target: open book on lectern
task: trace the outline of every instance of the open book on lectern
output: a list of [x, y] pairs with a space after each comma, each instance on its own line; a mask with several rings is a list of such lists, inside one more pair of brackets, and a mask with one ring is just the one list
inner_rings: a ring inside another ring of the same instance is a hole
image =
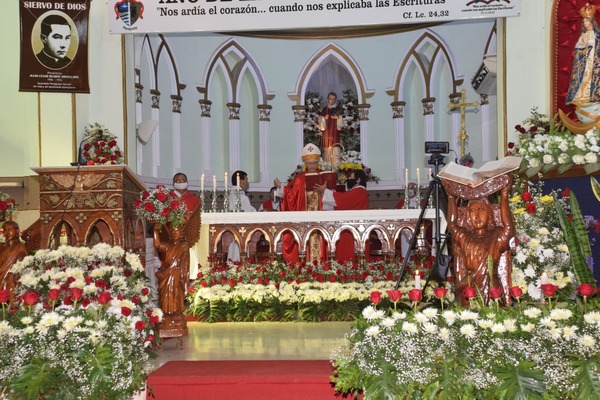
[[489, 180], [520, 168], [522, 158], [513, 156], [508, 156], [501, 159], [487, 162], [480, 169], [468, 167], [452, 162], [448, 164], [438, 173], [438, 177], [449, 180], [472, 187], [478, 186]]

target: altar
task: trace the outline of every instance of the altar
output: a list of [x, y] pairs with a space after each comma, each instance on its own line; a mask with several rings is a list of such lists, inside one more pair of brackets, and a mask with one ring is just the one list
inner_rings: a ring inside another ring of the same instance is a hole
[[[394, 259], [397, 249], [396, 243], [404, 237], [411, 238], [422, 210], [418, 209], [380, 209], [376, 210], [320, 211], [235, 213], [203, 213], [200, 239], [195, 247], [199, 262], [203, 263], [209, 260], [224, 259], [223, 239], [228, 235], [238, 243], [242, 260], [249, 256], [260, 254], [271, 257], [280, 256], [284, 232], [290, 232], [299, 244], [301, 258], [303, 258], [309, 236], [316, 232], [320, 233], [327, 244], [329, 260], [334, 259], [336, 244], [342, 231], [346, 230], [352, 233], [356, 244], [355, 251], [361, 261], [368, 255], [364, 252], [370, 239], [375, 238], [381, 243], [381, 248], [377, 250], [381, 258]], [[426, 209], [423, 218], [423, 224], [432, 227], [431, 234], [435, 236], [435, 209]], [[419, 246], [427, 246], [430, 251], [435, 252], [423, 231]], [[267, 246], [264, 250], [256, 247], [259, 240]], [[442, 218], [440, 225], [441, 232], [445, 231], [445, 222]]]

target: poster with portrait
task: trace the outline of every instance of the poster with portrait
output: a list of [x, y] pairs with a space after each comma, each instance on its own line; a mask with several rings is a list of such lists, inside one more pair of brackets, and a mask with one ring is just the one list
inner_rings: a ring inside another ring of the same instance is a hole
[[21, 33], [20, 42], [21, 50], [19, 91], [78, 93], [89, 93], [88, 68], [88, 25], [90, 0], [55, 0], [51, 2], [20, 0], [20, 19]]

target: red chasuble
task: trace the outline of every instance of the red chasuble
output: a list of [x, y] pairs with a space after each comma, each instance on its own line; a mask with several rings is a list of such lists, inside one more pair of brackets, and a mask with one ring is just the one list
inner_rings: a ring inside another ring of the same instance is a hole
[[[336, 203], [335, 210], [364, 210], [369, 209], [368, 191], [363, 186], [356, 186], [348, 192], [334, 192], [333, 195]], [[348, 230], [342, 231], [339, 239], [336, 245], [336, 258], [338, 262], [343, 263], [350, 261], [354, 261], [355, 250], [354, 247], [354, 237]], [[368, 249], [365, 249], [367, 255], [368, 257]]]

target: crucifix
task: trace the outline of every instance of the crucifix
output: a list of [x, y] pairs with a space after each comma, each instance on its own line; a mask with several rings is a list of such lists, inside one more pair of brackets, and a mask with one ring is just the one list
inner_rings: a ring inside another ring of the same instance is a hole
[[453, 110], [460, 109], [461, 121], [461, 128], [459, 133], [458, 138], [460, 142], [460, 157], [464, 156], [465, 152], [465, 144], [468, 137], [465, 128], [465, 111], [467, 107], [475, 107], [480, 104], [477, 102], [466, 103], [466, 90], [462, 88], [461, 93], [460, 103], [456, 104], [450, 103], [449, 107]]

